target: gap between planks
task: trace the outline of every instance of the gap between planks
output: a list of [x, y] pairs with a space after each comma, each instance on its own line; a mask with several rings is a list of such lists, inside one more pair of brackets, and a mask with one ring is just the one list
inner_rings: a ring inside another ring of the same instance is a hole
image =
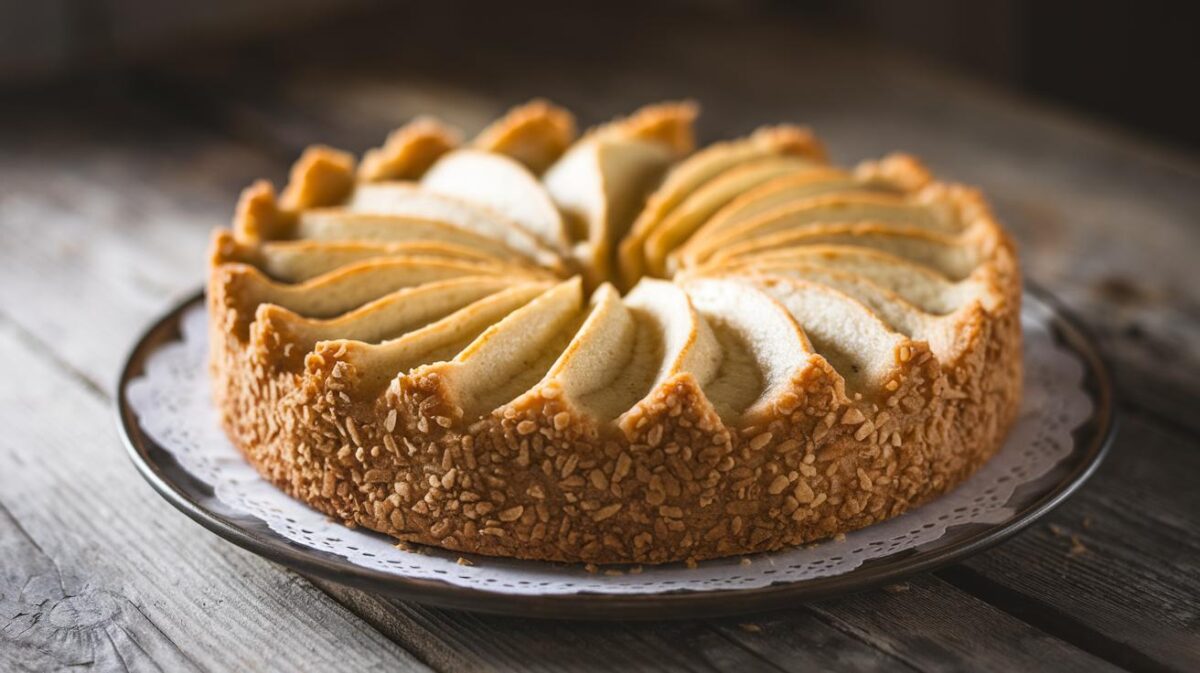
[[[1200, 498], [1192, 487], [1190, 476], [1200, 467], [1195, 449], [1198, 444], [1186, 429], [1164, 427], [1156, 417], [1129, 412], [1111, 454], [1089, 485], [1031, 528], [1000, 547], [935, 574], [1007, 612], [1092, 653], [1136, 671], [1190, 671], [1200, 667], [1200, 587], [1195, 580], [1200, 544], [1191, 533], [1200, 522]], [[1017, 563], [1023, 558], [1035, 564], [1036, 572]]]
[[[921, 671], [963, 669], [1004, 672], [1037, 667], [1042, 662], [1055, 660], [1058, 670], [1090, 673], [1117, 669], [1110, 663], [1040, 630], [936, 578], [925, 576], [912, 579], [909, 594], [871, 591], [785, 610], [726, 618], [667, 622], [565, 622], [541, 619], [509, 618], [424, 607], [384, 598], [314, 579], [334, 597], [435, 667], [455, 671], [536, 669], [550, 661], [568, 663], [581, 670], [621, 669], [652, 660], [667, 670], [727, 670], [737, 662], [763, 661], [782, 669]], [[578, 654], [602, 651], [618, 653], [596, 662]], [[632, 663], [623, 659], [632, 653], [638, 656]]]
[[99, 399], [108, 402], [112, 402], [114, 398], [113, 393], [106, 391], [102, 384], [98, 382], [60, 356], [48, 342], [38, 337], [10, 315], [0, 308], [0, 325], [7, 325], [19, 340], [32, 351], [45, 358], [64, 375], [72, 379]]
[[968, 567], [956, 565], [934, 573], [938, 577], [1005, 612], [1095, 656], [1137, 673], [1170, 673], [1174, 670], [1128, 644], [1115, 641], [1070, 614], [1040, 600], [1036, 597], [1017, 592], [992, 580]]

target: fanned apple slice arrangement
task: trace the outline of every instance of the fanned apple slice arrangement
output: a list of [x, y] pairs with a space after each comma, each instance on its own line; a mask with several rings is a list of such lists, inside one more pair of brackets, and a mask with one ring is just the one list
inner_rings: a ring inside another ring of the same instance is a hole
[[228, 436], [264, 476], [323, 513], [409, 542], [495, 556], [602, 563], [661, 563], [766, 551], [826, 538], [898, 515], [962, 482], [996, 451], [1015, 417], [1021, 390], [1020, 276], [1013, 245], [976, 189], [937, 181], [915, 158], [898, 154], [845, 170], [828, 164], [820, 141], [801, 126], [770, 126], [696, 151], [693, 130], [698, 108], [688, 102], [653, 105], [577, 136], [573, 115], [543, 100], [515, 108], [472, 139], [432, 118], [416, 118], [362, 158], [318, 145], [303, 152], [281, 194], [262, 181], [244, 191], [231, 228], [214, 233], [208, 293], [215, 398]]

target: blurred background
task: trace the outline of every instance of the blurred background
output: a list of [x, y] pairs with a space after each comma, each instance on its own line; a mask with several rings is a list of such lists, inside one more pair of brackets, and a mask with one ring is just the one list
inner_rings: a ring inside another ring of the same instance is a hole
[[312, 142], [363, 152], [416, 114], [434, 114], [472, 134], [512, 105], [543, 96], [576, 112], [581, 127], [608, 120], [650, 102], [690, 97], [701, 103], [700, 142], [741, 135], [764, 123], [810, 123], [840, 164], [902, 150], [918, 155], [940, 176], [981, 187], [1020, 245], [1024, 273], [1085, 317], [1146, 404], [1175, 408], [1196, 424], [1192, 391], [1200, 390], [1200, 278], [1193, 257], [1200, 248], [1197, 79], [1200, 36], [1183, 3], [1077, 3], [1025, 0], [840, 0], [647, 0], [496, 2], [384, 2], [373, 0], [38, 0], [0, 0], [0, 306], [33, 333], [54, 333], [71, 361], [109, 382], [135, 327], [200, 284], [210, 229], [228, 222], [239, 190], [258, 177], [283, 184], [290, 164]]
[[[836, 36], [847, 40], [891, 47], [984, 81], [1030, 94], [1125, 127], [1164, 143], [1195, 149], [1200, 145], [1196, 79], [1200, 56], [1200, 31], [1187, 2], [1092, 3], [1026, 0], [919, 0], [901, 3], [883, 0], [698, 0], [575, 2], [387, 2], [368, 0], [207, 0], [203, 2], [163, 2], [159, 0], [0, 0], [0, 87], [9, 92], [54, 82], [130, 77], [180, 61], [200, 66], [246, 54], [245, 48], [290, 36], [307, 36], [281, 51], [253, 54], [253, 58], [312, 60], [331, 55], [386, 67], [379, 54], [406, 43], [420, 44], [420, 55], [445, 67], [464, 66], [474, 57], [541, 56], [543, 68], [554, 69], [571, 62], [637, 58], [627, 47], [652, 45], [660, 36], [664, 47], [697, 24], [781, 31], [798, 40]], [[720, 31], [697, 35], [697, 39], [720, 39]], [[780, 71], [813, 65], [792, 62]], [[489, 50], [502, 45], [503, 55]]]

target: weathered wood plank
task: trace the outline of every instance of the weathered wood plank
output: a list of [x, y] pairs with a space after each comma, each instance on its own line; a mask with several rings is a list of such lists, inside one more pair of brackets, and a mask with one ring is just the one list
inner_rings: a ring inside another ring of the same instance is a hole
[[0, 661], [35, 670], [72, 664], [100, 669], [231, 670], [360, 670], [374, 666], [427, 671], [419, 661], [301, 579], [204, 532], [162, 502], [135, 473], [116, 438], [109, 401], [82, 386], [7, 321], [0, 322], [0, 360], [6, 363], [6, 380], [14, 384], [0, 387], [0, 405], [5, 431], [0, 444], [0, 530], [0, 603], [4, 621], [0, 636]]
[[[12, 553], [32, 577], [48, 577], [45, 562], [63, 569], [64, 594], [22, 594], [19, 574], [5, 575], [5, 640], [53, 657], [94, 657], [97, 667], [114, 660], [95, 639], [127, 633], [116, 649], [131, 668], [176, 660], [166, 644], [173, 643], [203, 668], [393, 665], [421, 669], [419, 662], [333, 602], [306, 581], [204, 533], [153, 495], [129, 464], [112, 427], [110, 389], [133, 337], [174, 296], [193, 290], [202, 271], [204, 242], [213, 223], [225, 218], [245, 172], [269, 170], [255, 153], [174, 130], [133, 108], [103, 119], [113, 109], [89, 104], [87, 119], [62, 106], [6, 105], [0, 138], [0, 319], [7, 384], [0, 388], [6, 433], [0, 444], [0, 504], [26, 533]], [[37, 642], [40, 637], [60, 638], [38, 615], [56, 615], [69, 630], [72, 605], [87, 607], [92, 600], [111, 612], [74, 641]], [[18, 615], [33, 619], [46, 628], [22, 629]], [[167, 635], [155, 640], [150, 625]]]
[[855, 635], [923, 671], [984, 671], [1043, 670], [1066, 671], [1116, 671], [1117, 667], [997, 609], [964, 592], [954, 590], [935, 578], [921, 577], [888, 589], [815, 604], [813, 610], [834, 625]]
[[272, 175], [278, 166], [241, 147], [193, 132], [187, 134], [140, 108], [92, 103], [86, 118], [54, 99], [35, 104], [4, 106], [0, 130], [0, 220], [4, 239], [0, 249], [0, 310], [27, 331], [53, 343], [54, 353], [105, 391], [113, 389], [122, 362], [139, 331], [170, 302], [194, 291], [202, 282], [208, 236], [212, 228], [230, 218], [238, 190], [256, 175]]
[[[1051, 661], [1060, 672], [1117, 670], [1107, 662], [1034, 627], [936, 578], [924, 577], [907, 584], [903, 593], [876, 591], [786, 611], [715, 620], [666, 623], [572, 623], [496, 617], [429, 608], [378, 597], [321, 580], [315, 583], [436, 668], [451, 671], [494, 670], [540, 670], [544, 666], [573, 670], [623, 670], [652, 662], [661, 670], [725, 670], [737, 666], [768, 666], [783, 670], [1015, 670], [1039, 670]], [[612, 652], [599, 659], [592, 652]]]
[[163, 670], [196, 671], [201, 669], [146, 616], [138, 606], [122, 595], [64, 576], [58, 566], [21, 527], [6, 509], [0, 504], [0, 602], [0, 616], [4, 621], [0, 634], [0, 669], [9, 671], [26, 670], [53, 670], [77, 666], [87, 666], [102, 670], [113, 670], [146, 664]]
[[762, 658], [790, 671], [832, 670], [861, 672], [868, 671], [900, 672], [922, 670], [904, 661], [902, 653], [887, 650], [869, 638], [861, 638], [850, 629], [838, 628], [823, 621], [804, 608], [788, 611], [745, 616], [712, 621], [710, 626], [732, 641], [752, 651]]
[[909, 670], [902, 661], [828, 625], [801, 609], [770, 617], [770, 631], [752, 641], [737, 638], [739, 621], [718, 622], [692, 621], [654, 623], [574, 622], [506, 618], [425, 607], [377, 597], [316, 579], [319, 586], [436, 668], [448, 671], [498, 670], [503, 671], [563, 670], [594, 671], [623, 670], [703, 671], [724, 670]]
[[1195, 487], [1195, 475], [1200, 473], [1200, 440], [1164, 429], [1137, 414], [1129, 414], [1109, 461], [1094, 478], [1094, 482], [1051, 515], [1047, 522], [990, 552], [970, 559], [964, 566], [944, 575], [956, 584], [978, 594], [1035, 625], [1042, 625], [1114, 662], [1139, 670], [1195, 671], [1200, 665], [1200, 541], [1194, 533], [1200, 526], [1200, 494]]

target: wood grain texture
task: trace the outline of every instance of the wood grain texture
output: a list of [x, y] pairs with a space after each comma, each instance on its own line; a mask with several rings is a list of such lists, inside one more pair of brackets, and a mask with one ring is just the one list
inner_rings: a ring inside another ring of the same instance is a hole
[[0, 633], [0, 670], [55, 670], [70, 667], [92, 667], [99, 670], [118, 670], [133, 662], [151, 665], [163, 670], [196, 671], [201, 669], [127, 597], [103, 587], [63, 574], [58, 565], [20, 525], [4, 507], [0, 504], [0, 557], [4, 561], [0, 587], [0, 614], [6, 621]]
[[925, 577], [903, 585], [903, 590], [878, 590], [796, 609], [724, 619], [634, 624], [574, 622], [506, 618], [429, 608], [374, 596], [319, 579], [315, 583], [436, 668], [453, 671], [498, 670], [728, 670], [740, 668], [798, 671], [815, 669], [868, 671], [1035, 670], [1052, 660], [1060, 671], [1104, 671], [1120, 669], [935, 578]]
[[42, 670], [77, 665], [102, 670], [247, 670], [286, 669], [356, 670], [375, 666], [424, 671], [421, 663], [304, 580], [203, 532], [153, 494], [128, 462], [114, 427], [108, 390], [131, 339], [174, 293], [193, 288], [209, 226], [227, 210], [233, 187], [206, 206], [204, 186], [228, 171], [189, 173], [179, 159], [204, 154], [196, 135], [162, 130], [139, 144], [93, 127], [80, 118], [57, 120], [50, 114], [5, 123], [0, 165], [0, 232], [0, 360], [7, 364], [0, 399], [5, 432], [0, 447], [0, 670]]
[[22, 333], [6, 322], [0, 324], [0, 360], [7, 364], [6, 377], [22, 384], [0, 388], [6, 431], [0, 442], [0, 461], [14, 468], [0, 471], [0, 503], [5, 541], [0, 599], [5, 615], [0, 651], [14, 652], [18, 663], [37, 671], [52, 663], [93, 665], [100, 670], [114, 670], [116, 660], [131, 668], [159, 667], [169, 671], [190, 660], [212, 670], [282, 669], [357, 670], [382, 664], [406, 670], [424, 670], [418, 661], [299, 578], [197, 529], [193, 523], [168, 507], [139, 479], [124, 454], [112, 422], [110, 403], [65, 374]]
[[1135, 670], [1192, 671], [1200, 669], [1200, 543], [1194, 531], [1200, 529], [1200, 493], [1193, 484], [1200, 471], [1200, 443], [1195, 438], [1156, 426], [1148, 417], [1130, 413], [1114, 451], [1093, 482], [1033, 530], [945, 574], [959, 586], [982, 595], [1030, 623], [1046, 625], [1061, 636], [1083, 643], [1094, 653]]
[[637, 670], [689, 671], [748, 670], [814, 670], [911, 671], [901, 660], [856, 637], [829, 626], [805, 610], [726, 620], [627, 624], [608, 622], [569, 622], [508, 618], [429, 608], [374, 596], [320, 580], [313, 580], [342, 603], [441, 671], [476, 671], [574, 670], [583, 671]]
[[1057, 671], [1113, 671], [1121, 669], [1097, 657], [1088, 655], [1075, 647], [935, 578], [921, 577], [887, 589], [814, 605], [812, 610], [833, 625], [874, 645], [922, 671], [988, 671], [1039, 670], [1052, 661]]
[[229, 218], [239, 189], [257, 173], [270, 175], [276, 166], [242, 147], [183, 129], [140, 107], [89, 100], [86, 114], [74, 113], [58, 99], [5, 107], [0, 132], [0, 217], [5, 241], [0, 247], [0, 306], [5, 314], [27, 331], [52, 344], [55, 355], [102, 390], [112, 391], [131, 341], [164, 306], [195, 291], [203, 272], [209, 231]]

